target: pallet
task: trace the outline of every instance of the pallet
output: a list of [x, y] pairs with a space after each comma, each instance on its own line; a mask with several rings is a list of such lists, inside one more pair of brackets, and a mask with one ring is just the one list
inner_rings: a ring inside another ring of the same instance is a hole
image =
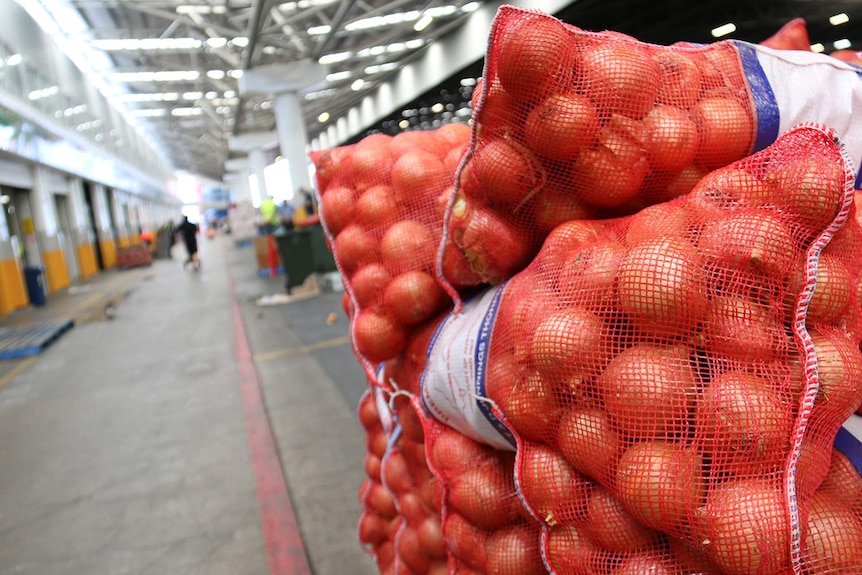
[[68, 320], [63, 322], [47, 322], [6, 327], [0, 327], [0, 360], [16, 359], [35, 355], [40, 353], [64, 333], [73, 327], [73, 321]]

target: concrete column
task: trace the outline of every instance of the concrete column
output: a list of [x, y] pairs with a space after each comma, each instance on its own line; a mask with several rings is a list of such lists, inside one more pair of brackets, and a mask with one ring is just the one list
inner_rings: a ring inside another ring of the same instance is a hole
[[74, 239], [77, 258], [79, 279], [84, 279], [98, 273], [98, 265], [95, 255], [96, 231], [92, 229], [87, 214], [83, 183], [80, 178], [68, 178], [68, 199], [72, 208], [73, 224], [75, 231]]
[[287, 64], [279, 64], [264, 66], [246, 71], [239, 81], [239, 90], [242, 95], [265, 94], [274, 98], [273, 106], [281, 155], [288, 162], [293, 187], [311, 187], [306, 152], [306, 146], [308, 139], [301, 108], [300, 91], [325, 79], [329, 69], [312, 60]]
[[[250, 175], [255, 177], [250, 180], [251, 194], [253, 199], [256, 195], [259, 201], [272, 194], [266, 187], [266, 183], [264, 174], [264, 170], [267, 164], [266, 160], [266, 156], [263, 150], [259, 149], [249, 150], [249, 167]], [[256, 191], [253, 186], [257, 187]]]
[[278, 94], [275, 99], [273, 108], [276, 121], [276, 129], [282, 158], [288, 162], [292, 185], [295, 191], [302, 186], [310, 190], [311, 186], [306, 149], [307, 134], [302, 111], [300, 98], [296, 91], [289, 91]]
[[98, 229], [96, 231], [103, 264], [105, 268], [113, 267], [116, 263], [116, 245], [110, 217], [108, 199], [108, 190], [102, 185], [98, 184], [93, 187], [93, 209]]
[[[32, 217], [35, 227], [35, 232], [44, 268], [47, 292], [51, 293], [70, 286], [69, 267], [66, 260], [61, 239], [59, 235], [59, 225], [56, 205], [50, 185], [51, 175], [49, 170], [40, 166], [34, 166], [34, 187], [31, 193], [31, 202]], [[30, 249], [27, 249], [28, 262], [31, 262]], [[25, 246], [27, 235], [25, 231]]]

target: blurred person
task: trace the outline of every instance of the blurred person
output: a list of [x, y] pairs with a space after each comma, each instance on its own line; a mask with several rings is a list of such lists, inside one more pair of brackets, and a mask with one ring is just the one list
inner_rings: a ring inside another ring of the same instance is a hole
[[198, 255], [197, 240], [197, 235], [199, 227], [188, 219], [188, 216], [184, 216], [182, 223], [176, 228], [175, 233], [182, 236], [188, 254], [188, 258], [184, 263], [184, 268], [191, 264], [196, 272], [200, 270], [200, 263]]
[[271, 196], [268, 196], [262, 200], [259, 210], [261, 218], [261, 222], [260, 231], [262, 235], [271, 235], [281, 223], [281, 219], [278, 208]]

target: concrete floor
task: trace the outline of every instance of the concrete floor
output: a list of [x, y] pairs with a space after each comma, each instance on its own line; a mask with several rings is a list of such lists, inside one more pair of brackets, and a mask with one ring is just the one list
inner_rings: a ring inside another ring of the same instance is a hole
[[[0, 323], [69, 316], [78, 320], [76, 326], [34, 359], [0, 362], [0, 565], [0, 574], [71, 575], [155, 574], [176, 575], [261, 575], [269, 573], [244, 415], [233, 338], [231, 307], [237, 301], [265, 400], [265, 406], [312, 572], [318, 575], [363, 575], [377, 572], [371, 560], [359, 549], [355, 529], [360, 507], [355, 494], [363, 480], [364, 436], [355, 417], [355, 405], [366, 384], [346, 342], [347, 324], [340, 310], [340, 294], [325, 294], [306, 301], [261, 308], [254, 303], [258, 297], [283, 291], [283, 278], [258, 278], [252, 248], [236, 248], [228, 236], [201, 242], [203, 271], [198, 274], [181, 269], [182, 248], [175, 249], [174, 260], [158, 260], [149, 268], [103, 274], [87, 283], [92, 289], [50, 298], [48, 307], [15, 314]], [[109, 304], [114, 318], [98, 321]], [[331, 326], [325, 321], [332, 311], [340, 318]]]

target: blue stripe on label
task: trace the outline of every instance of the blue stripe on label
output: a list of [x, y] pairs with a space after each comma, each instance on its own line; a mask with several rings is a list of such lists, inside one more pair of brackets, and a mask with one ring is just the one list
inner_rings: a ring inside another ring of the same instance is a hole
[[[486, 380], [491, 338], [500, 302], [508, 282], [500, 285], [490, 304], [482, 322], [475, 348], [475, 377], [476, 393], [478, 397], [483, 398], [487, 397], [485, 384]], [[488, 422], [515, 448], [516, 442], [514, 437], [510, 431], [493, 413], [489, 402], [477, 399], [477, 406]]]
[[853, 435], [846, 429], [842, 427], [839, 430], [834, 443], [834, 447], [843, 453], [850, 461], [860, 475], [862, 475], [862, 442]]
[[739, 52], [756, 111], [758, 124], [757, 135], [753, 152], [760, 151], [773, 143], [778, 138], [780, 119], [780, 114], [775, 95], [759, 61], [756, 50], [751, 46], [740, 42], [733, 42]]

